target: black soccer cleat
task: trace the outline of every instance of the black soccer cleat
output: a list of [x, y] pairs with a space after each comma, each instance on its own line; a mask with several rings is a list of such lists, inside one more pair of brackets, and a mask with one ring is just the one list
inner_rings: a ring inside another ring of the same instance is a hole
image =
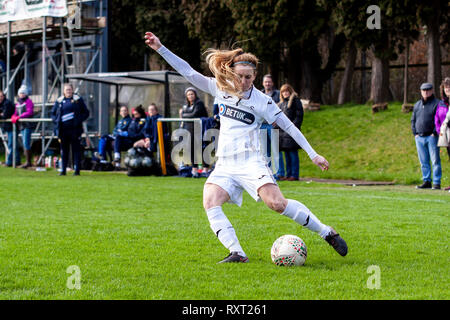
[[218, 263], [231, 263], [235, 262], [240, 263], [246, 263], [249, 261], [248, 257], [244, 257], [238, 254], [238, 252], [231, 252], [228, 256]]
[[329, 234], [325, 237], [325, 240], [342, 256], [346, 256], [348, 249], [347, 245], [344, 239], [332, 228]]

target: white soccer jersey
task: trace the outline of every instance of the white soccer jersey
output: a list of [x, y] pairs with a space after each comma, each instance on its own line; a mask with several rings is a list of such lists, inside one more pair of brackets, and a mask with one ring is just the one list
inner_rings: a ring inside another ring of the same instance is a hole
[[278, 115], [281, 111], [271, 98], [264, 94], [253, 86], [250, 90], [248, 99], [239, 99], [228, 94], [216, 88], [215, 96], [219, 106], [220, 122], [221, 127], [220, 131], [217, 154], [218, 157], [226, 157], [245, 152], [255, 152], [260, 151], [260, 126], [265, 119], [268, 123], [273, 123]]
[[186, 79], [201, 90], [214, 96], [219, 105], [220, 123], [221, 127], [219, 136], [218, 149], [216, 155], [219, 157], [227, 157], [247, 152], [260, 152], [260, 126], [265, 119], [270, 125], [276, 121], [279, 126], [291, 135], [298, 144], [307, 152], [311, 159], [318, 155], [311, 147], [303, 135], [282, 112], [276, 104], [271, 98], [252, 86], [250, 90], [244, 94], [246, 99], [240, 99], [218, 89], [215, 78], [207, 77], [197, 72], [185, 61], [174, 54], [162, 45], [157, 51], [166, 61]]

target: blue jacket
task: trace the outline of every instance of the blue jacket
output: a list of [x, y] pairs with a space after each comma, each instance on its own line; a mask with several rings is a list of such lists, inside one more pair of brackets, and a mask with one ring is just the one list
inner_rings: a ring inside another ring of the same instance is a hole
[[139, 140], [144, 138], [144, 130], [146, 123], [146, 118], [133, 118], [128, 128], [128, 138], [129, 138], [135, 141]]
[[[162, 117], [159, 113], [157, 115], [149, 117], [147, 117], [147, 122], [145, 126], [144, 131], [145, 138], [151, 139], [150, 140], [150, 151], [154, 153], [157, 149], [158, 139], [158, 134], [157, 125], [158, 119]], [[168, 137], [169, 137], [167, 124], [163, 121], [163, 130], [164, 140], [167, 141]]]
[[119, 135], [120, 132], [128, 131], [128, 128], [132, 121], [132, 119], [129, 115], [119, 120], [113, 131], [113, 135], [115, 136]]
[[[78, 135], [81, 135], [83, 131], [82, 124], [89, 116], [89, 111], [86, 106], [82, 98], [75, 94], [70, 98], [66, 98], [62, 96], [57, 99], [51, 111], [51, 117], [54, 123], [54, 132], [58, 137], [64, 131], [69, 131], [73, 132]], [[63, 124], [63, 119], [67, 124], [69, 125]]]

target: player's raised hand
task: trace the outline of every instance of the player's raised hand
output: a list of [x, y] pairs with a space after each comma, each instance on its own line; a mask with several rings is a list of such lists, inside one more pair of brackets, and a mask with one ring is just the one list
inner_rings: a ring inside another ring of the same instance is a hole
[[158, 50], [162, 45], [158, 37], [157, 37], [151, 32], [146, 32], [145, 35], [145, 43], [151, 48], [155, 50]]
[[318, 155], [312, 160], [313, 162], [313, 163], [317, 165], [322, 171], [327, 170], [328, 170], [329, 166], [329, 165], [328, 161], [322, 156]]

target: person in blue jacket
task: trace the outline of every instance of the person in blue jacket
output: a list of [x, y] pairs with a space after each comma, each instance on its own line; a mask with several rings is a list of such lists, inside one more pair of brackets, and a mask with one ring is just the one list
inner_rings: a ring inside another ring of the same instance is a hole
[[95, 153], [95, 156], [101, 161], [106, 161], [107, 155], [108, 153], [111, 160], [112, 158], [113, 144], [117, 136], [122, 132], [128, 131], [128, 128], [132, 120], [129, 114], [128, 108], [125, 106], [121, 106], [120, 110], [120, 114], [122, 118], [117, 124], [114, 129], [112, 134], [104, 135], [99, 139], [98, 152]]
[[[138, 141], [134, 145], [134, 147], [142, 147], [147, 149], [152, 153], [157, 151], [158, 139], [158, 132], [157, 125], [158, 119], [162, 117], [159, 113], [157, 106], [153, 103], [148, 106], [148, 115], [146, 123], [144, 129], [144, 138]], [[163, 130], [164, 140], [167, 141], [169, 136], [167, 125], [164, 121], [163, 124]]]
[[141, 105], [133, 109], [133, 118], [129, 126], [127, 131], [123, 131], [119, 132], [114, 142], [114, 162], [116, 167], [120, 167], [121, 156], [120, 152], [127, 150], [133, 147], [134, 143], [139, 140], [144, 138], [144, 129], [146, 122], [146, 114], [144, 110]]
[[80, 175], [81, 155], [81, 136], [83, 132], [82, 123], [89, 118], [89, 112], [82, 98], [76, 94], [74, 92], [72, 84], [66, 83], [63, 88], [63, 95], [56, 100], [51, 112], [51, 117], [54, 123], [54, 128], [56, 136], [59, 138], [61, 149], [62, 167], [59, 175], [66, 175], [66, 169], [68, 164], [68, 160], [70, 148], [72, 148], [72, 154], [74, 166], [74, 175], [76, 176]]

